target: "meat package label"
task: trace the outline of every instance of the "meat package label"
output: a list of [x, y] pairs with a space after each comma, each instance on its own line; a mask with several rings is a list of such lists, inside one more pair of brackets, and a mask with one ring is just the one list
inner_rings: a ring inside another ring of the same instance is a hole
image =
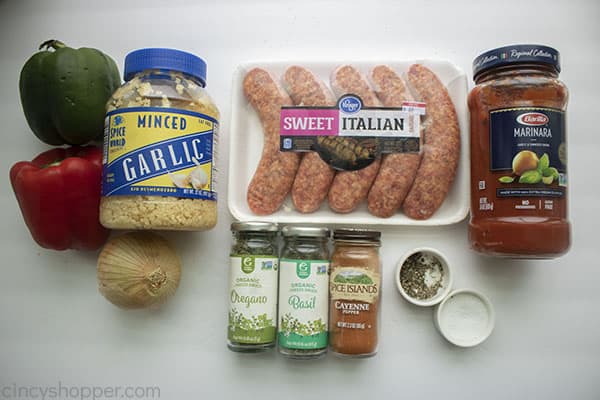
[[280, 122], [280, 150], [285, 151], [294, 151], [299, 152], [316, 151], [322, 159], [334, 168], [340, 170], [356, 170], [368, 166], [383, 153], [415, 153], [420, 151], [420, 117], [425, 114], [425, 104], [420, 102], [404, 102], [401, 108], [363, 107], [363, 103], [359, 96], [349, 94], [341, 97], [335, 107], [282, 107]]

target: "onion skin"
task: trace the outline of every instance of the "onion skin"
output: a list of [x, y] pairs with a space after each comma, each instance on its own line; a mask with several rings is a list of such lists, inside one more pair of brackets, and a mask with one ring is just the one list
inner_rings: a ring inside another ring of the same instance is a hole
[[111, 239], [103, 248], [98, 258], [97, 269], [98, 288], [101, 294], [114, 305], [126, 309], [136, 309], [159, 305], [163, 303], [174, 294], [179, 284], [181, 271], [181, 262], [172, 245], [165, 239], [155, 233], [147, 232], [130, 232]]

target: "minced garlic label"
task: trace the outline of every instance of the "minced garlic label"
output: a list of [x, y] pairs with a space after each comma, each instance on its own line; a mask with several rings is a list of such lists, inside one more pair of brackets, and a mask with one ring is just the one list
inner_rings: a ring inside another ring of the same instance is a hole
[[216, 200], [215, 181], [215, 170], [213, 165], [214, 137], [218, 129], [218, 121], [213, 117], [196, 112], [171, 108], [147, 107], [133, 107], [114, 110], [108, 113], [105, 120], [102, 190], [102, 196], [126, 195], [151, 196], [170, 196], [195, 199]]

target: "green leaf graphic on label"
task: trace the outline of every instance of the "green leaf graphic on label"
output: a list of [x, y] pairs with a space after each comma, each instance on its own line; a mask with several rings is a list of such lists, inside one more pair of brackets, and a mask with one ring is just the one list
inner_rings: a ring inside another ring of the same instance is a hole
[[510, 176], [503, 176], [498, 179], [500, 183], [512, 183], [514, 181], [514, 177]]
[[552, 184], [553, 180], [554, 182], [554, 177], [550, 176], [545, 176], [543, 177], [542, 178], [542, 182], [547, 185]]
[[519, 179], [519, 183], [532, 184], [536, 184], [542, 181], [542, 174], [537, 170], [531, 170], [523, 173]]
[[312, 321], [307, 321], [304, 323], [299, 320], [291, 315], [290, 313], [287, 313], [281, 317], [279, 331], [287, 335], [291, 333], [295, 333], [302, 336], [306, 336], [315, 335], [320, 333], [327, 332], [327, 326], [320, 318]]
[[276, 329], [272, 319], [268, 318], [266, 314], [255, 315], [248, 318], [235, 309], [231, 309], [229, 313], [228, 339], [241, 343], [250, 343], [255, 344], [272, 342], [275, 338], [276, 333]]
[[549, 167], [549, 157], [547, 153], [544, 153], [540, 159], [539, 158], [538, 168], [537, 166], [538, 171], [542, 172], [543, 171]]
[[557, 169], [553, 167], [551, 167], [544, 169], [542, 172], [543, 177], [551, 177], [554, 179], [558, 179], [559, 175], [559, 174]]
[[280, 318], [279, 333], [279, 345], [285, 348], [300, 349], [317, 349], [327, 347], [327, 337], [328, 339], [327, 325], [321, 318], [304, 322], [294, 318], [291, 314], [287, 313]]

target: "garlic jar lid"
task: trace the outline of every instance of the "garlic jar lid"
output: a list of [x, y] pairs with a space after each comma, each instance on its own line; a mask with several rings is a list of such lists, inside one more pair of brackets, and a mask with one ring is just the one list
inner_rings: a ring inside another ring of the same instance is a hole
[[434, 316], [434, 321], [436, 326], [439, 331], [448, 341], [457, 346], [462, 347], [470, 347], [478, 345], [488, 338], [494, 328], [495, 320], [495, 315], [493, 307], [490, 301], [482, 294], [476, 291], [468, 289], [461, 289], [452, 291], [437, 307]]
[[206, 72], [207, 66], [205, 61], [201, 58], [193, 54], [176, 49], [164, 48], [145, 48], [133, 51], [128, 54], [125, 59], [124, 77], [125, 81], [131, 80], [135, 74], [147, 69], [154, 69], [183, 72], [196, 78], [200, 81], [203, 87], [206, 85]]

